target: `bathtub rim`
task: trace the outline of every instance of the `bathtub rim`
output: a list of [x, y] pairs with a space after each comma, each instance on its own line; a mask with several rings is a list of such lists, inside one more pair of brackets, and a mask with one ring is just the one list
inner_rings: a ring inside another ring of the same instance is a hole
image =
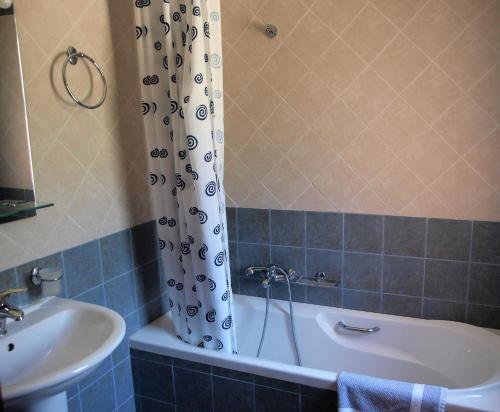
[[[238, 371], [291, 382], [323, 389], [336, 391], [338, 373], [258, 358], [246, 355], [222, 353], [189, 345], [177, 338], [170, 311], [156, 320], [142, 328], [129, 338], [130, 348], [165, 356]], [[484, 411], [498, 412], [500, 409], [491, 409], [493, 405], [500, 405], [500, 380], [488, 384], [448, 390], [447, 412]], [[296, 303], [300, 305], [319, 307], [327, 309], [337, 309], [347, 313], [359, 316], [369, 315], [370, 318], [389, 319], [393, 318], [402, 319], [411, 323], [431, 322], [438, 325], [450, 327], [454, 325], [483, 334], [500, 336], [500, 330], [488, 329], [458, 322], [438, 320], [429, 320], [340, 308], [302, 303]], [[245, 305], [265, 305], [265, 298], [242, 295], [237, 295], [236, 299]], [[275, 304], [283, 307], [279, 310], [287, 310], [288, 302], [284, 301], [273, 300]], [[486, 402], [486, 405], [476, 405], [477, 402]], [[168, 339], [164, 338], [167, 331]]]

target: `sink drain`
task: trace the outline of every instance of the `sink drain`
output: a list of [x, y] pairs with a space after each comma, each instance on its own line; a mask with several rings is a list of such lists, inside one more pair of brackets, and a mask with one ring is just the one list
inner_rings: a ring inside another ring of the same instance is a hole
[[7, 346], [7, 351], [10, 352], [14, 350], [15, 346], [13, 343], [9, 343]]

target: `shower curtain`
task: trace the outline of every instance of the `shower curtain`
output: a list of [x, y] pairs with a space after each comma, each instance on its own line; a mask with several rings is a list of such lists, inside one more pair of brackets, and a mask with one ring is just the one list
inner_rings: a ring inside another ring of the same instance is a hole
[[178, 338], [188, 343], [202, 347], [236, 353], [236, 348], [228, 253], [223, 180], [224, 148], [221, 32], [219, 0], [135, 0], [136, 33], [140, 66], [143, 118], [150, 151], [150, 176], [158, 225], [159, 239], [171, 310]]

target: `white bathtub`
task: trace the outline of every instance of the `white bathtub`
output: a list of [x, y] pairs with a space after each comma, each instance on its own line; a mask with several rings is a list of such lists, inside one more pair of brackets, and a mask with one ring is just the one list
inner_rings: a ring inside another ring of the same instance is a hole
[[[346, 371], [399, 380], [445, 386], [450, 388], [447, 411], [500, 411], [500, 336], [481, 328], [454, 322], [424, 320], [298, 303], [294, 303], [298, 341], [304, 367], [296, 366], [288, 318], [288, 302], [272, 300], [267, 332], [260, 359], [255, 358], [262, 329], [266, 299], [235, 295], [236, 323], [239, 355], [229, 355], [194, 347], [184, 343], [176, 338], [170, 317], [166, 315], [140, 330], [131, 337], [130, 342], [132, 348], [193, 361], [326, 389], [336, 389], [337, 372]], [[380, 326], [380, 332], [369, 334], [341, 331], [334, 327], [338, 322], [361, 327]]]

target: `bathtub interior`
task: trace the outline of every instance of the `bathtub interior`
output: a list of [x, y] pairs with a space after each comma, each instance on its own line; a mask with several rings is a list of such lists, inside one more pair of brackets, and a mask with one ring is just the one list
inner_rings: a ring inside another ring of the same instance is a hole
[[[447, 321], [431, 321], [341, 309], [294, 302], [297, 337], [304, 367], [332, 372], [346, 371], [392, 379], [443, 386], [453, 389], [467, 388], [485, 385], [500, 381], [500, 337], [476, 327]], [[260, 358], [296, 366], [296, 358], [291, 341], [291, 330], [288, 315], [288, 302], [271, 299], [268, 326]], [[252, 357], [256, 356], [264, 319], [265, 299], [237, 295], [235, 304], [238, 348], [239, 355]], [[380, 326], [380, 333], [364, 334], [341, 331], [334, 326], [341, 320], [348, 324], [363, 327]]]

